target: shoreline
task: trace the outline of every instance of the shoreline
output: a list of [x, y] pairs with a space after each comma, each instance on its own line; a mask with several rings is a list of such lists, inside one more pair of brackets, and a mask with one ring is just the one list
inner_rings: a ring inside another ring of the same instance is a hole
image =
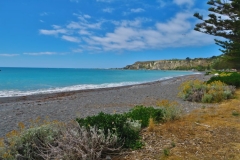
[[100, 112], [111, 113], [123, 113], [137, 105], [151, 106], [155, 106], [158, 101], [165, 99], [172, 101], [176, 101], [184, 112], [187, 113], [197, 108], [204, 106], [213, 106], [211, 105], [184, 101], [177, 97], [179, 85], [184, 81], [191, 79], [207, 80], [209, 77], [202, 74], [195, 74], [191, 75], [182, 76], [164, 80], [134, 85], [117, 87], [97, 89], [83, 90], [59, 93], [18, 97], [0, 98], [0, 118], [1, 116], [0, 125], [0, 137], [4, 136], [8, 132], [18, 128], [18, 123], [22, 122], [28, 126], [31, 120], [41, 117], [43, 119], [55, 120], [67, 122], [78, 117], [84, 117], [94, 115]]
[[196, 72], [195, 74], [184, 75], [168, 78], [162, 78], [162, 79], [149, 82], [146, 82], [134, 84], [128, 85], [111, 87], [99, 88], [85, 89], [73, 90], [56, 92], [48, 93], [44, 93], [25, 95], [18, 96], [4, 97], [0, 97], [0, 105], [4, 103], [8, 103], [14, 101], [14, 102], [18, 102], [28, 100], [34, 100], [49, 99], [59, 97], [67, 96], [83, 92], [83, 93], [88, 92], [105, 90], [109, 90], [116, 89], [132, 87], [134, 86], [149, 85], [161, 82], [163, 82], [180, 78], [181, 77], [186, 77], [195, 75], [199, 75], [204, 74], [200, 72]]

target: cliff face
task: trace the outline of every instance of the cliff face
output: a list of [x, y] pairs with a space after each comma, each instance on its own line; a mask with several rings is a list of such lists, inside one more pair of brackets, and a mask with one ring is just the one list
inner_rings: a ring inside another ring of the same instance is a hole
[[163, 60], [153, 61], [137, 62], [132, 65], [127, 65], [129, 66], [124, 67], [124, 69], [144, 69], [161, 70], [187, 70], [192, 69], [203, 70], [209, 68], [212, 64], [212, 60], [210, 59], [204, 59], [200, 58], [198, 59], [180, 60]]

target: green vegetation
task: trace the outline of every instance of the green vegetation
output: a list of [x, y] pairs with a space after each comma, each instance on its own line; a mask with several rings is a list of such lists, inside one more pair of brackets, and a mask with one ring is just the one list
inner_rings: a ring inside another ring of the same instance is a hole
[[15, 130], [7, 134], [5, 138], [0, 140], [0, 159], [5, 159], [9, 160], [18, 159], [34, 159], [38, 160], [47, 159], [64, 159], [68, 160], [73, 159], [99, 159], [114, 152], [119, 152], [121, 148], [128, 148], [137, 149], [142, 147], [143, 143], [140, 139], [140, 132], [142, 128], [148, 127], [152, 127], [153, 131], [155, 126], [154, 122], [164, 122], [176, 119], [180, 115], [176, 115], [178, 111], [175, 103], [171, 103], [168, 101], [162, 101], [159, 108], [139, 106], [136, 106], [127, 113], [121, 114], [107, 114], [102, 112], [97, 115], [84, 118], [78, 118], [74, 121], [67, 124], [54, 121], [50, 122], [44, 121], [40, 123], [38, 118], [29, 129], [25, 129], [24, 124], [19, 122], [19, 130]]
[[214, 81], [206, 83], [206, 82], [201, 81], [197, 80], [192, 80], [194, 81], [188, 81], [183, 83], [180, 87], [180, 89], [179, 96], [185, 100], [190, 101], [207, 103], [218, 102], [220, 102], [224, 100], [232, 98], [235, 91], [235, 87], [233, 86], [229, 86], [224, 83], [220, 81]]
[[6, 135], [7, 138], [5, 142], [0, 142], [0, 156], [4, 159], [11, 160], [20, 158], [29, 159], [43, 159], [41, 158], [39, 149], [41, 148], [43, 152], [47, 151], [45, 149], [46, 145], [50, 144], [54, 144], [54, 142], [59, 135], [59, 123], [53, 122], [49, 123], [44, 123], [38, 126], [33, 126], [25, 131], [24, 127], [24, 123], [19, 123], [19, 131], [15, 130], [14, 130], [10, 132]]
[[236, 72], [218, 72], [219, 76], [215, 76], [211, 77], [211, 79], [207, 82], [210, 83], [216, 81], [220, 81], [228, 85], [236, 86], [238, 89], [240, 86], [240, 73]]
[[156, 109], [152, 107], [136, 106], [129, 112], [124, 114], [115, 114], [111, 115], [111, 114], [102, 113], [102, 112], [95, 116], [90, 116], [85, 118], [77, 119], [78, 124], [87, 128], [88, 128], [97, 124], [98, 129], [103, 129], [105, 133], [107, 133], [109, 129], [111, 133], [113, 133], [117, 134], [119, 138], [118, 141], [119, 145], [123, 145], [124, 148], [139, 148], [143, 145], [139, 142], [140, 137], [139, 134], [141, 128], [146, 127], [148, 126], [149, 122], [149, 118], [152, 117], [155, 121], [159, 122], [163, 120], [164, 114], [162, 109]]
[[[239, 40], [240, 32], [240, 11], [239, 13], [240, 4], [239, 0], [231, 0], [227, 1], [217, 0], [209, 0], [208, 3], [211, 7], [208, 10], [213, 13], [208, 15], [210, 19], [204, 20], [203, 21], [203, 16], [201, 16], [198, 12], [193, 15], [204, 22], [196, 24], [195, 29], [197, 31], [208, 34], [225, 38], [226, 40], [217, 40], [215, 39], [216, 44], [222, 47], [224, 49], [219, 49], [223, 52], [224, 60], [227, 61], [229, 65], [230, 63], [230, 68], [235, 68], [239, 70], [240, 70], [240, 38]], [[224, 16], [228, 17], [227, 19], [222, 17], [226, 17]]]
[[232, 115], [237, 117], [240, 116], [240, 113], [234, 110], [233, 112], [232, 110]]

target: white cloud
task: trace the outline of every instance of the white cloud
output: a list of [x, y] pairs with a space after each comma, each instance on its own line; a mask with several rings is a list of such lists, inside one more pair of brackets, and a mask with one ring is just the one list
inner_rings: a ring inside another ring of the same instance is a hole
[[63, 35], [61, 38], [67, 41], [73, 42], [77, 43], [81, 41], [76, 37]]
[[73, 49], [72, 52], [78, 53], [82, 53], [83, 51], [83, 49]]
[[88, 28], [93, 29], [100, 29], [101, 27], [102, 22], [95, 23], [81, 22], [70, 22], [67, 26], [67, 28], [72, 29], [90, 29]]
[[162, 8], [166, 6], [166, 1], [164, 0], [157, 0], [157, 1], [160, 5], [161, 9]]
[[184, 5], [185, 4], [191, 6], [194, 4], [194, 0], [174, 0], [173, 2], [178, 5]]
[[50, 30], [40, 29], [39, 32], [40, 34], [49, 35], [57, 35], [61, 33], [62, 34], [68, 33], [67, 32], [67, 30], [65, 29], [58, 29]]
[[83, 17], [88, 19], [92, 17], [89, 15], [83, 15]]
[[47, 16], [49, 14], [47, 12], [44, 12], [40, 13], [40, 16]]
[[189, 30], [190, 28], [191, 30], [191, 23], [187, 21], [188, 17], [189, 19], [191, 15], [184, 13], [178, 13], [175, 17], [166, 23], [157, 23], [156, 25], [158, 29], [159, 30], [164, 33], [166, 32], [169, 33], [181, 33], [182, 31], [182, 34]]
[[106, 8], [102, 10], [103, 12], [112, 13], [114, 9], [112, 8]]
[[91, 35], [91, 33], [83, 29], [78, 32], [80, 35]]
[[19, 56], [19, 54], [0, 54], [0, 56], [5, 57], [10, 57]]
[[144, 12], [145, 10], [141, 8], [137, 8], [135, 9], [131, 9], [131, 12], [135, 13]]
[[61, 29], [61, 26], [57, 25], [53, 25], [51, 26], [55, 29]]
[[34, 56], [47, 55], [53, 55], [57, 53], [55, 52], [33, 52], [29, 53], [24, 53], [22, 54]]
[[113, 51], [130, 50], [137, 51], [135, 50], [154, 49], [158, 49], [170, 47], [181, 47], [201, 45], [214, 43], [213, 38], [211, 36], [199, 33], [193, 30], [193, 26], [188, 19], [192, 18], [192, 13], [179, 13], [174, 17], [165, 23], [161, 22], [155, 23], [155, 27], [149, 28], [145, 28], [141, 25], [131, 25], [134, 24], [140, 24], [144, 22], [138, 20], [134, 23], [127, 20], [119, 22], [115, 22], [116, 26], [115, 31], [106, 33], [104, 36], [100, 36], [92, 35], [87, 38], [83, 38], [83, 40], [87, 45], [83, 45], [78, 49], [86, 49], [98, 51], [100, 50], [105, 51]]
[[[77, 21], [73, 21], [68, 24], [64, 27], [53, 25], [53, 30], [42, 30], [42, 34], [49, 35], [60, 35], [61, 39], [71, 42], [77, 43], [79, 47], [73, 50], [73, 52], [80, 52], [88, 50], [99, 52], [100, 51], [115, 51], [137, 50], [152, 49], [156, 50], [164, 48], [173, 47], [181, 47], [201, 45], [212, 44], [214, 43], [213, 37], [203, 34], [197, 32], [193, 30], [195, 24], [193, 24], [193, 20], [198, 21], [192, 15], [193, 12], [181, 12], [183, 13], [178, 13], [167, 21], [158, 21], [154, 23], [152, 19], [142, 18], [136, 18], [132, 20], [104, 20], [98, 21], [93, 18], [89, 19], [88, 16], [75, 14], [75, 16], [80, 17]], [[109, 25], [110, 27], [106, 29], [104, 23], [111, 23], [114, 25]], [[58, 32], [62, 30], [68, 33]]]

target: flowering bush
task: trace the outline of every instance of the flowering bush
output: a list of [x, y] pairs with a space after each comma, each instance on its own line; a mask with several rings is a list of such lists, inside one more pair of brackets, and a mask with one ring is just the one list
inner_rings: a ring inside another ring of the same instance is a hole
[[235, 87], [233, 86], [229, 86], [224, 83], [220, 81], [215, 81], [208, 83], [198, 80], [193, 80], [191, 81], [187, 81], [183, 83], [180, 87], [180, 91], [178, 95], [185, 100], [190, 101], [207, 103], [216, 102], [220, 102], [223, 100], [225, 100], [233, 97], [235, 91]]

